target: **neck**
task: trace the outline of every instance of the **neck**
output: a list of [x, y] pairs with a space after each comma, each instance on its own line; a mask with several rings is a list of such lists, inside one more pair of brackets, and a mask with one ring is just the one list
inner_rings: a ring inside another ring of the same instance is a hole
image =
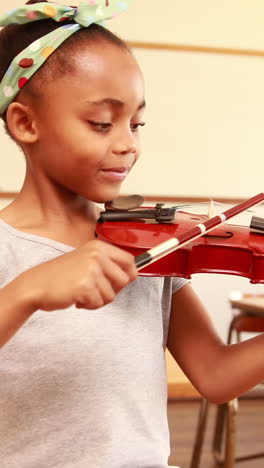
[[52, 238], [73, 246], [77, 246], [81, 245], [86, 241], [94, 237], [95, 224], [99, 216], [99, 209], [94, 202], [88, 200], [78, 195], [47, 182], [46, 184], [36, 183], [33, 178], [26, 174], [25, 180], [22, 188], [16, 199], [7, 207], [1, 211], [1, 215], [2, 219], [17, 229]]

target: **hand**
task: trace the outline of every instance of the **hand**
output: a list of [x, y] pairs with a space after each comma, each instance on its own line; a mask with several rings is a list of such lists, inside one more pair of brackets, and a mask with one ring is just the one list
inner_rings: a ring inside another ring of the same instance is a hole
[[21, 278], [31, 294], [31, 300], [34, 305], [35, 310], [40, 309], [48, 311], [66, 308], [74, 304], [79, 308], [95, 309], [101, 307], [114, 300], [117, 293], [124, 287], [137, 278], [137, 272], [134, 260], [134, 256], [114, 246], [99, 240], [94, 240], [88, 242], [83, 246], [71, 252], [32, 268], [21, 275]]

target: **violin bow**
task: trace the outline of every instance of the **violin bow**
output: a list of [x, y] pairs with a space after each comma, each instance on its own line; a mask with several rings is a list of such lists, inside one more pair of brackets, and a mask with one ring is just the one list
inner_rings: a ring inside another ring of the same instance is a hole
[[154, 262], [200, 237], [222, 224], [227, 220], [248, 209], [253, 206], [258, 204], [264, 201], [264, 193], [260, 193], [253, 197], [230, 208], [222, 213], [215, 216], [202, 223], [198, 224], [192, 228], [181, 234], [177, 237], [174, 237], [139, 255], [135, 257], [135, 263], [138, 271], [139, 271], [146, 266]]

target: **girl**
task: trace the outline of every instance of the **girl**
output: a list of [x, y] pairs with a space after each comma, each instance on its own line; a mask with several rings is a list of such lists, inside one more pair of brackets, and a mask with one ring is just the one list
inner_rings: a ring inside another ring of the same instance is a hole
[[138, 278], [132, 255], [95, 239], [95, 226], [99, 213], [96, 204], [115, 199], [119, 195], [121, 184], [140, 155], [139, 127], [143, 125], [144, 87], [141, 72], [132, 54], [122, 41], [98, 24], [125, 7], [124, 0], [92, 0], [81, 3], [78, 9], [44, 2], [33, 2], [9, 12], [0, 19], [3, 29], [0, 34], [0, 112], [8, 132], [26, 155], [26, 174], [23, 186], [15, 201], [0, 212], [0, 301], [1, 379], [0, 392], [1, 418], [0, 457], [3, 468], [89, 468], [164, 468], [168, 466], [169, 440], [166, 413], [166, 377], [164, 353], [166, 346], [199, 391], [212, 401], [222, 402], [237, 396], [264, 378], [263, 335], [228, 348], [219, 340], [202, 305], [188, 283], [180, 278]]

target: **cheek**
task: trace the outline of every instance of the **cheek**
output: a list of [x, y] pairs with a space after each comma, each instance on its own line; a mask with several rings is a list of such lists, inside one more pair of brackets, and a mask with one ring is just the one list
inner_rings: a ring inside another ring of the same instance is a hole
[[79, 153], [81, 157], [89, 154], [89, 156], [95, 159], [98, 157], [99, 158], [104, 156], [108, 149], [108, 139], [103, 137], [95, 132], [90, 128], [88, 123], [81, 121], [77, 121], [77, 123], [71, 124], [71, 122], [63, 126], [63, 137], [64, 141], [63, 144], [67, 146], [73, 153]]
[[138, 137], [137, 145], [136, 154], [136, 158], [135, 162], [137, 161], [141, 154], [142, 148], [141, 142], [139, 138]]
[[65, 120], [54, 123], [42, 129], [41, 143], [47, 152], [47, 150], [51, 154], [63, 153], [65, 158], [76, 160], [81, 164], [85, 164], [86, 159], [88, 158], [95, 161], [101, 159], [107, 151], [107, 140], [101, 137], [101, 138], [89, 129], [88, 125], [84, 122], [78, 122], [76, 123], [66, 119]]
[[84, 177], [87, 179], [91, 174], [93, 178], [95, 170], [105, 163], [105, 161], [109, 154], [109, 139], [105, 136], [96, 133], [90, 129], [89, 124], [82, 120], [71, 117], [65, 113], [61, 115], [57, 113], [45, 122], [41, 129], [41, 139], [40, 144], [44, 157], [49, 160], [50, 168], [56, 178], [60, 176], [59, 172], [63, 170], [63, 175], [68, 180], [72, 177], [76, 179]]

